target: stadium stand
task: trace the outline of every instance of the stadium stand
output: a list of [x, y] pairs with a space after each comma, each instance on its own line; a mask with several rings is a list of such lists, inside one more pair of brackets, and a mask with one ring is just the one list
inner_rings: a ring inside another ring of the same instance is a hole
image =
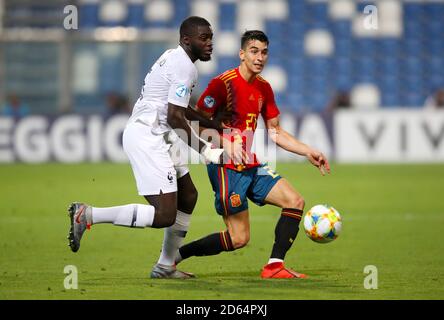
[[[140, 32], [155, 33], [159, 30], [176, 31], [182, 20], [188, 15], [217, 16], [216, 22], [209, 18], [214, 27], [216, 46], [233, 48], [233, 39], [238, 39], [241, 32], [253, 26], [264, 29], [271, 39], [269, 64], [263, 76], [275, 86], [276, 99], [281, 108], [299, 112], [322, 112], [337, 91], [353, 93], [368, 88], [364, 96], [372, 92], [377, 96], [374, 100], [382, 107], [422, 107], [429, 96], [444, 86], [444, 1], [409, 1], [391, 0], [367, 2], [347, 0], [324, 1], [294, 0], [283, 1], [259, 0], [232, 1], [182, 0], [143, 1], [139, 0], [90, 0], [68, 1], [43, 0], [38, 2], [22, 0], [3, 0], [3, 34], [16, 28], [63, 29], [63, 7], [68, 4], [77, 5], [79, 13], [79, 32], [88, 34], [105, 27], [137, 28]], [[137, 60], [132, 69], [128, 66], [130, 42], [103, 43], [99, 42], [73, 42], [72, 68], [88, 65], [89, 69], [78, 73], [70, 83], [73, 111], [86, 112], [99, 108], [106, 93], [112, 91], [130, 95], [132, 99], [136, 98], [144, 75], [157, 54], [178, 41], [174, 38], [154, 43], [142, 42], [138, 49]], [[6, 70], [1, 74], [6, 80], [2, 98], [10, 91], [18, 93], [34, 112], [48, 113], [59, 110], [60, 96], [60, 47], [57, 42], [22, 42], [7, 43], [0, 57]], [[200, 66], [200, 88], [204, 87], [213, 76], [237, 64], [237, 50], [215, 50], [212, 66]], [[362, 28], [366, 6], [372, 4], [378, 8], [378, 29], [369, 31]], [[218, 34], [223, 36], [218, 44]]]

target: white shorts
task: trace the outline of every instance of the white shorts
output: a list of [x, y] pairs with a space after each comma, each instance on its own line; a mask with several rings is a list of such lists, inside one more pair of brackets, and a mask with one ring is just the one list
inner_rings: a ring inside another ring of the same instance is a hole
[[188, 145], [184, 142], [172, 131], [168, 133], [159, 135], [152, 133], [152, 127], [139, 120], [128, 123], [123, 133], [123, 148], [129, 159], [136, 182], [139, 195], [158, 195], [161, 193], [166, 193], [177, 192], [177, 179], [186, 175], [189, 171], [187, 164]]

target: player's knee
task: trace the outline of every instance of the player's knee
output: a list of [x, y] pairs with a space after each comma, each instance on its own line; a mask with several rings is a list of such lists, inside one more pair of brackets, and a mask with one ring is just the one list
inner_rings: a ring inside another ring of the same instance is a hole
[[170, 208], [166, 208], [168, 209], [162, 209], [156, 210], [156, 213], [153, 222], [152, 226], [156, 228], [164, 228], [172, 226], [175, 222], [177, 213], [177, 211]]
[[194, 209], [195, 206], [197, 202], [198, 196], [198, 192], [196, 188], [192, 188], [189, 193], [186, 201], [189, 207], [193, 209]]
[[198, 192], [196, 188], [192, 188], [192, 189], [186, 191], [188, 192], [178, 199], [178, 209], [186, 213], [191, 214], [197, 202], [198, 196]]
[[246, 233], [245, 234], [237, 235], [231, 237], [231, 239], [234, 249], [239, 249], [245, 247], [248, 243], [250, 239], [250, 235]]
[[305, 206], [305, 201], [303, 197], [297, 194], [292, 194], [294, 195], [289, 196], [284, 205], [285, 208], [292, 208], [299, 209], [303, 210]]

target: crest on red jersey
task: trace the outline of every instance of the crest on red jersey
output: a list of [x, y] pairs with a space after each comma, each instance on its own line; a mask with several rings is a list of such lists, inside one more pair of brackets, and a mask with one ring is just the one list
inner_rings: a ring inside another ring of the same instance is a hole
[[263, 106], [263, 100], [262, 96], [259, 96], [258, 103], [258, 109], [260, 113]]

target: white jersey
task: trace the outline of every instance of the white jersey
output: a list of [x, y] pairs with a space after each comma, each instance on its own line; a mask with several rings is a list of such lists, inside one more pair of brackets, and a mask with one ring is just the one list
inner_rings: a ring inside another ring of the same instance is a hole
[[137, 119], [152, 127], [153, 134], [162, 134], [172, 130], [167, 121], [167, 117], [168, 103], [187, 108], [191, 96], [191, 92], [197, 81], [198, 73], [196, 67], [182, 47], [178, 46], [177, 48], [168, 50], [155, 62], [150, 71], [145, 78], [141, 94], [134, 107], [129, 122], [135, 122]]

